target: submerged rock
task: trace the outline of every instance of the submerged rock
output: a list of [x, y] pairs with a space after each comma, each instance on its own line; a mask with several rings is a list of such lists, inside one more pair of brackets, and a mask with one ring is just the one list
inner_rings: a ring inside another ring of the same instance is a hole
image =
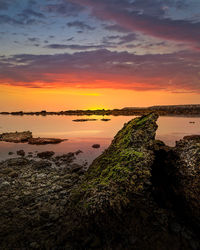
[[97, 121], [97, 119], [75, 119], [71, 121], [77, 122], [81, 122], [92, 121]]
[[110, 121], [112, 119], [102, 118], [101, 121]]
[[100, 148], [100, 144], [93, 144], [92, 147], [95, 148]]
[[37, 145], [54, 144], [57, 144], [62, 142], [66, 140], [66, 139], [50, 138], [43, 138], [37, 137], [39, 138], [32, 138], [28, 140], [29, 145], [30, 144]]
[[[158, 115], [153, 113], [133, 119], [129, 122], [118, 132], [108, 149], [93, 162], [85, 174], [79, 165], [71, 163], [74, 158], [75, 153], [70, 153], [63, 156], [56, 156], [55, 161], [70, 162], [70, 167], [57, 170], [45, 167], [47, 163], [42, 162], [38, 169], [36, 162], [28, 161], [20, 165], [12, 159], [12, 164], [0, 163], [0, 183], [3, 183], [0, 195], [0, 249], [28, 249], [32, 248], [45, 249], [107, 249], [164, 250], [171, 249], [196, 250], [200, 248], [199, 241], [199, 230], [200, 226], [199, 217], [200, 206], [199, 201], [199, 179], [200, 145], [198, 139], [185, 139], [178, 142], [174, 148], [169, 147], [160, 141], [155, 140]], [[10, 177], [12, 169], [21, 173]]]

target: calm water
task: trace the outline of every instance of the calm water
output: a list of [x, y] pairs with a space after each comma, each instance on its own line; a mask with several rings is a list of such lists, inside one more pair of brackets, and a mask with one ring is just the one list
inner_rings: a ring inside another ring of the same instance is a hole
[[[57, 154], [61, 154], [75, 151], [79, 149], [85, 153], [79, 155], [80, 161], [86, 159], [89, 163], [101, 153], [104, 149], [108, 147], [112, 139], [119, 129], [121, 129], [124, 123], [135, 117], [133, 116], [114, 116], [104, 117], [112, 120], [106, 122], [99, 120], [103, 117], [97, 116], [89, 116], [91, 117], [83, 116], [79, 117], [75, 116], [48, 116], [44, 117], [40, 116], [6, 116], [0, 115], [0, 133], [6, 132], [23, 131], [28, 130], [32, 131], [34, 137], [46, 137], [65, 138], [69, 140], [56, 145], [44, 145], [40, 146], [23, 143], [16, 144], [14, 143], [0, 142], [0, 160], [8, 158], [8, 151], [16, 152], [16, 150], [23, 149], [27, 152], [30, 152], [52, 150]], [[181, 139], [183, 136], [193, 134], [200, 134], [200, 118], [198, 117], [193, 118], [189, 117], [160, 117], [158, 121], [159, 128], [158, 128], [156, 137], [171, 146], [175, 145], [175, 141]], [[92, 118], [99, 119], [96, 121], [80, 122], [73, 122], [72, 120], [79, 118]], [[92, 146], [95, 142], [101, 145], [100, 149], [93, 149]], [[191, 121], [196, 123], [190, 123]], [[17, 155], [14, 154], [12, 157]]]

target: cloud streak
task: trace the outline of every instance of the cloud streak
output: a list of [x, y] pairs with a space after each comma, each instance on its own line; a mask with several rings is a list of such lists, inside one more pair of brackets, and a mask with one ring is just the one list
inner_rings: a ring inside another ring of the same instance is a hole
[[185, 91], [200, 93], [200, 81], [199, 77], [200, 59], [200, 54], [190, 52], [180, 52], [175, 54], [155, 55], [137, 55], [126, 52], [112, 52], [108, 50], [96, 50], [85, 52], [77, 52], [73, 54], [37, 55], [18, 55], [8, 58], [2, 58], [0, 65], [0, 72], [1, 84], [6, 84], [18, 86], [37, 87], [64, 87], [99, 88], [129, 89], [145, 91], [150, 90]]
[[[200, 41], [200, 23], [198, 22], [195, 23], [191, 21], [185, 20], [173, 20], [164, 16], [163, 15], [163, 10], [159, 9], [162, 13], [155, 13], [153, 14], [142, 9], [139, 11], [136, 5], [139, 1], [136, 1], [136, 4], [127, 0], [122, 1], [116, 0], [112, 1], [100, 0], [102, 1], [94, 0], [73, 0], [74, 3], [90, 8], [93, 15], [98, 18], [107, 21], [115, 22], [119, 26], [134, 32], [137, 31], [147, 35], [153, 36], [158, 38], [170, 40], [175, 41], [193, 43], [198, 44]], [[155, 6], [152, 0], [150, 2]], [[166, 4], [171, 2], [169, 0], [166, 3]], [[142, 4], [144, 5], [144, 0]], [[147, 4], [144, 6], [149, 6]]]
[[73, 27], [78, 28], [82, 30], [90, 30], [91, 31], [95, 29], [95, 28], [89, 25], [84, 22], [80, 21], [75, 21], [71, 22], [68, 22], [67, 25], [69, 27]]

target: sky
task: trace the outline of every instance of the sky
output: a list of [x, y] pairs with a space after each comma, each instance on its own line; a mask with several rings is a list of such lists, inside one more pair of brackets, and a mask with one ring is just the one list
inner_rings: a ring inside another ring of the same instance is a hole
[[72, 109], [98, 109], [103, 108], [107, 109], [137, 106], [143, 106], [177, 104], [191, 104], [200, 103], [200, 0], [194, 0], [0, 0], [0, 111], [12, 111], [21, 110], [28, 111], [45, 110], [54, 111]]

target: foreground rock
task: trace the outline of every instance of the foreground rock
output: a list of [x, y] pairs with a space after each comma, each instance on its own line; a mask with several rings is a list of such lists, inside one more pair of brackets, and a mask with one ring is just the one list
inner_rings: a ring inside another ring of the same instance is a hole
[[[81, 170], [76, 164], [72, 164], [71, 170], [67, 167], [57, 171], [45, 162], [41, 163], [39, 168], [34, 167], [38, 164], [23, 158], [10, 160], [0, 164], [0, 249], [125, 249], [146, 250], [188, 249], [195, 250], [199, 249], [199, 232], [200, 226], [199, 217], [200, 205], [199, 197], [200, 193], [199, 180], [200, 145], [198, 139], [185, 139], [178, 142], [175, 148], [166, 147], [162, 142], [155, 140], [157, 114], [153, 113], [130, 121], [118, 133], [107, 150], [93, 162], [85, 174]], [[56, 159], [65, 163], [65, 159], [73, 159], [75, 153], [71, 153]]]

